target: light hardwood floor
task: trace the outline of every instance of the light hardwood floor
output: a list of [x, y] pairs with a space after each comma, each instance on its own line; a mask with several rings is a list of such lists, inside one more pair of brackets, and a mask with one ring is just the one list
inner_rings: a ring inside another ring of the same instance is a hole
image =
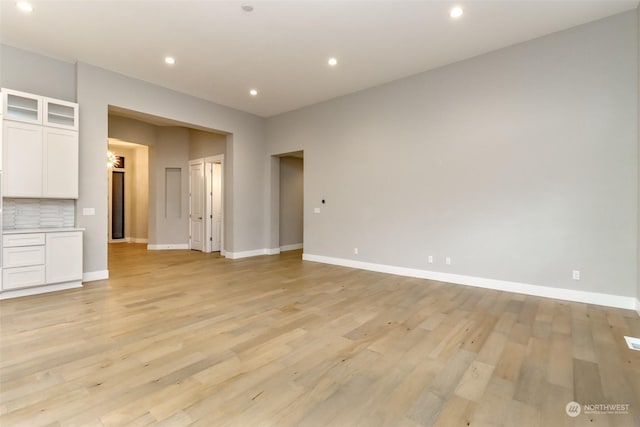
[[[215, 255], [184, 251], [146, 252], [144, 245], [118, 244], [109, 246], [111, 280], [91, 283], [81, 289], [0, 302], [0, 426], [28, 425], [99, 426], [103, 425], [300, 426], [640, 426], [640, 352], [627, 350], [622, 335], [640, 336], [640, 321], [636, 312], [401, 277], [301, 261], [300, 251], [241, 260], [228, 260]], [[629, 403], [628, 415], [565, 415], [565, 405], [572, 400], [582, 403]]]

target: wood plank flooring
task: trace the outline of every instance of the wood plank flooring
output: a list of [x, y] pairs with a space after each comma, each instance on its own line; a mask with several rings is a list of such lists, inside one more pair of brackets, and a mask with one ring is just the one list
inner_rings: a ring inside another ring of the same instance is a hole
[[[0, 426], [118, 426], [122, 425], [211, 426], [640, 426], [640, 352], [627, 350], [622, 335], [640, 336], [640, 320], [636, 312], [394, 276], [302, 261], [300, 252], [230, 261], [215, 255], [186, 251], [146, 251], [144, 245], [116, 244], [109, 246], [111, 280], [86, 284], [85, 288], [0, 302]], [[582, 404], [629, 404], [628, 414], [583, 414], [571, 419], [564, 408], [572, 399]]]

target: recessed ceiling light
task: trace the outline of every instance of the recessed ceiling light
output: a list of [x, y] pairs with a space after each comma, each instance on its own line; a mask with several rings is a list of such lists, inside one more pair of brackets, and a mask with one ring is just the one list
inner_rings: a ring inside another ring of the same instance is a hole
[[329, 58], [328, 63], [331, 66], [336, 66], [338, 62], [337, 59], [332, 57], [333, 58]]
[[16, 5], [21, 11], [29, 13], [33, 11], [33, 7], [32, 6], [29, 2], [25, 1], [18, 1], [16, 4]]
[[463, 10], [461, 7], [457, 6], [455, 7], [453, 7], [450, 11], [450, 17], [455, 19], [461, 17], [463, 14]]
[[172, 65], [175, 64], [175, 59], [172, 57], [168, 56], [166, 57], [165, 58], [165, 63]]
[[243, 3], [241, 6], [242, 10], [244, 10], [246, 12], [250, 12], [254, 9], [252, 5], [248, 3]]
[[258, 95], [258, 91], [255, 89], [251, 89], [249, 92], [251, 96], [256, 96]]

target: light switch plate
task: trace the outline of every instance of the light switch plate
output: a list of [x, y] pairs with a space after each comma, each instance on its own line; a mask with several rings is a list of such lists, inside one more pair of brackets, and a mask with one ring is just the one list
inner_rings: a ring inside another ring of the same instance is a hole
[[94, 216], [95, 214], [95, 208], [83, 208], [83, 216]]
[[320, 209], [321, 208], [318, 207], [314, 208], [314, 213], [318, 214], [319, 212], [320, 214]]

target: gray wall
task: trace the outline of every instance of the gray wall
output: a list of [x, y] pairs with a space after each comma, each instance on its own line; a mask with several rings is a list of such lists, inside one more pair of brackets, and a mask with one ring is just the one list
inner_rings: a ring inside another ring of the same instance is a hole
[[[637, 303], [637, 309], [640, 313], [640, 42], [638, 42], [638, 119], [638, 169], [637, 187], [638, 185], [637, 210], [638, 214], [637, 231], [638, 232], [637, 237], [638, 246], [637, 251], [637, 291], [636, 295]], [[640, 40], [640, 4], [636, 10], [637, 16], [637, 25], [636, 40]]]
[[0, 44], [0, 82], [3, 87], [74, 102], [76, 101], [75, 65], [15, 48], [10, 46]]
[[[156, 146], [151, 150], [155, 153], [152, 171], [151, 181], [155, 181], [154, 208], [150, 210], [150, 215], [155, 217], [154, 226], [154, 233], [155, 239], [149, 244], [189, 244], [189, 197], [189, 133], [187, 129], [179, 127], [159, 127]], [[181, 191], [177, 194], [171, 194], [166, 185], [167, 173], [167, 168], [179, 169], [181, 174]], [[177, 210], [177, 215], [171, 214]]]
[[[80, 119], [80, 197], [77, 204], [78, 213], [85, 207], [96, 207], [96, 216], [90, 217], [79, 216], [78, 224], [88, 229], [85, 244], [85, 271], [99, 271], [107, 268], [106, 239], [106, 184], [103, 171], [107, 136], [107, 111], [109, 105], [170, 119], [200, 127], [219, 130], [233, 135], [227, 138], [225, 165], [227, 171], [225, 209], [225, 247], [230, 252], [262, 248], [264, 243], [262, 207], [264, 203], [260, 185], [264, 180], [263, 166], [264, 146], [264, 120], [258, 117], [112, 72], [84, 63], [77, 63], [77, 95], [81, 110]], [[154, 149], [150, 148], [149, 168], [153, 169], [158, 161], [153, 155]], [[154, 190], [150, 179], [150, 207], [153, 203], [151, 196]], [[153, 239], [151, 217], [149, 239]]]
[[192, 129], [189, 129], [189, 159], [192, 160], [225, 154], [227, 137], [226, 135], [219, 134]]
[[[107, 182], [105, 168], [108, 129], [107, 118], [109, 105], [179, 121], [199, 127], [219, 130], [228, 134], [225, 158], [225, 214], [225, 247], [230, 252], [264, 248], [264, 221], [262, 210], [264, 203], [264, 168], [262, 160], [264, 155], [264, 119], [248, 114], [83, 63], [69, 64], [2, 45], [2, 71], [0, 82], [2, 86], [78, 102], [80, 106], [80, 193], [76, 206], [79, 226], [86, 229], [84, 236], [84, 272], [99, 272], [107, 270]], [[96, 209], [96, 216], [81, 216], [84, 207]]]
[[137, 120], [129, 118], [111, 115], [108, 115], [108, 134], [109, 138], [114, 138], [147, 146], [153, 146], [156, 144], [157, 134], [157, 126]]
[[[188, 187], [189, 171], [188, 160], [207, 157], [226, 153], [227, 135], [219, 134], [181, 127], [157, 126], [130, 118], [110, 115], [108, 128], [109, 137], [150, 146], [149, 157], [150, 196], [149, 219], [149, 244], [154, 245], [181, 244], [188, 244], [188, 204], [189, 196]], [[174, 200], [167, 200], [166, 173], [166, 168], [180, 168], [182, 172], [182, 188], [181, 201], [182, 205], [178, 210], [187, 212], [179, 218], [166, 217], [167, 201], [173, 206]], [[225, 233], [229, 229], [225, 221]], [[229, 176], [225, 173], [225, 183]], [[225, 193], [225, 203], [228, 198]], [[225, 208], [225, 216], [228, 215]]]
[[[304, 237], [305, 253], [405, 267], [532, 284], [629, 296], [636, 295], [637, 256], [638, 82], [637, 14], [635, 10], [351, 95], [271, 118], [267, 122], [268, 154], [305, 150], [305, 178]], [[571, 271], [582, 270], [582, 281], [571, 280]], [[435, 257], [434, 265], [426, 263], [429, 254]], [[321, 207], [321, 214], [313, 214], [313, 207]], [[447, 256], [452, 258], [452, 265], [444, 265]]]
[[279, 242], [280, 246], [303, 244], [303, 193], [304, 176], [303, 173], [303, 159], [289, 156], [280, 157], [279, 198]]

